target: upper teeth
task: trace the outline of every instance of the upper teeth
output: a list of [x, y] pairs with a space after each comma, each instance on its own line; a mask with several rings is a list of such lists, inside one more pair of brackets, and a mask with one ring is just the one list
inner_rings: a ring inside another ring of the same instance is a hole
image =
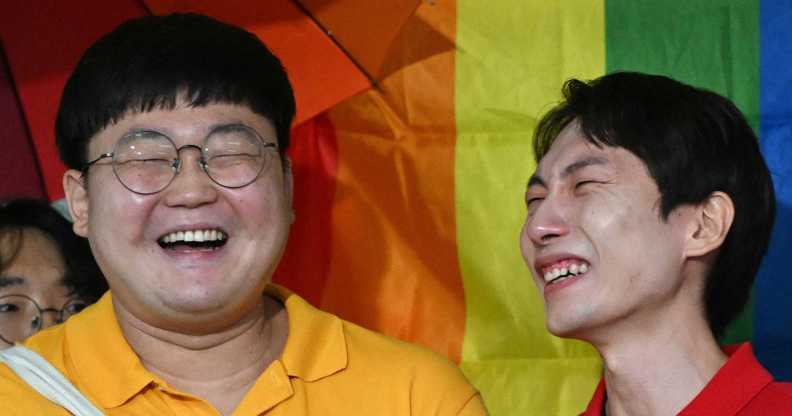
[[178, 231], [167, 234], [160, 240], [164, 243], [173, 243], [182, 241], [187, 242], [221, 241], [227, 238], [224, 232], [222, 231], [211, 229], [204, 230], [200, 230]]
[[562, 264], [554, 265], [544, 271], [544, 278], [545, 282], [549, 282], [557, 278], [568, 274], [575, 275], [586, 273], [589, 269], [589, 265], [585, 263], [571, 263], [567, 261]]

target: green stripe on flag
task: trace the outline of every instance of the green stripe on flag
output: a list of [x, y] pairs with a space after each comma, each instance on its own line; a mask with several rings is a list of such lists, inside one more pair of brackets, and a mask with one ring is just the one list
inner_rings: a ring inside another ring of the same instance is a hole
[[667, 75], [688, 84], [709, 89], [731, 98], [746, 115], [755, 130], [758, 125], [759, 103], [759, 31], [758, 0], [667, 0], [663, 1], [647, 0], [607, 0], [606, 5], [606, 71], [631, 70]]
[[576, 414], [584, 409], [599, 377], [600, 362], [596, 353], [588, 344], [551, 337], [545, 329], [542, 302], [519, 250], [518, 238], [525, 213], [523, 196], [528, 177], [535, 167], [530, 144], [530, 137], [538, 117], [559, 100], [562, 83], [570, 77], [593, 78], [604, 73], [604, 5], [598, 1], [582, 3], [578, 1], [504, 0], [493, 3], [476, 0], [457, 0], [456, 115], [457, 130], [455, 180], [456, 215], [458, 252], [465, 290], [467, 317], [461, 367], [481, 392], [492, 415], [540, 414], [545, 415]]
[[[730, 98], [743, 112], [758, 135], [759, 105], [759, 0], [664, 0], [607, 0], [606, 5], [606, 71], [631, 70], [666, 75], [683, 82], [717, 92]], [[733, 343], [751, 339], [752, 301], [743, 314], [728, 330], [722, 342]]]

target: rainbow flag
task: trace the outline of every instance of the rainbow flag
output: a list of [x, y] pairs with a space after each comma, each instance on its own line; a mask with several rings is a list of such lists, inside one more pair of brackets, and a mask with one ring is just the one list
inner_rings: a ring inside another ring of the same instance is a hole
[[[538, 117], [560, 99], [560, 85], [570, 77], [591, 79], [612, 71], [633, 70], [662, 74], [725, 94], [737, 103], [757, 131], [776, 185], [779, 213], [770, 251], [755, 286], [752, 303], [723, 341], [753, 340], [758, 356], [779, 378], [792, 379], [792, 316], [787, 306], [792, 298], [792, 279], [787, 278], [784, 259], [792, 250], [792, 107], [792, 9], [786, 0], [557, 0], [425, 0], [389, 44], [374, 85], [302, 120], [294, 129], [292, 156], [295, 176], [295, 222], [287, 251], [275, 278], [316, 305], [369, 328], [431, 348], [457, 362], [482, 393], [492, 415], [571, 415], [583, 410], [602, 371], [599, 357], [589, 345], [550, 336], [545, 330], [541, 300], [519, 253], [518, 238], [524, 215], [523, 192], [534, 167], [530, 138]], [[63, 195], [59, 185], [63, 168], [56, 160], [51, 134], [59, 89], [80, 53], [90, 41], [127, 17], [168, 9], [176, 1], [126, 1], [111, 8], [96, 0], [77, 13], [91, 18], [58, 33], [68, 50], [39, 65], [19, 57], [38, 43], [15, 44], [13, 32], [0, 28], [13, 81], [42, 176], [31, 175], [31, 183], [55, 201]], [[45, 18], [55, 8], [78, 8], [72, 1], [25, 14], [32, 22], [25, 27], [42, 29], [66, 22]], [[27, 139], [18, 140], [14, 151], [24, 153]], [[0, 87], [0, 109], [10, 99]], [[14, 138], [25, 135], [16, 123]], [[251, 18], [246, 28], [260, 23]]]

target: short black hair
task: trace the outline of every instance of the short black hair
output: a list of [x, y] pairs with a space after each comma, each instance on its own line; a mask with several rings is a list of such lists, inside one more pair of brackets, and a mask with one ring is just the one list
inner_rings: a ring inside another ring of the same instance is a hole
[[594, 145], [625, 148], [642, 160], [658, 187], [661, 197], [661, 219], [666, 220], [673, 209], [682, 205], [702, 203], [712, 192], [721, 191], [729, 195], [735, 206], [735, 218], [706, 279], [704, 301], [706, 318], [714, 335], [719, 337], [745, 306], [756, 274], [767, 248], [775, 217], [775, 196], [770, 174], [760, 151], [757, 138], [743, 115], [731, 101], [713, 92], [693, 87], [663, 76], [626, 72], [616, 72], [588, 82], [572, 79], [564, 84], [562, 102], [542, 117], [534, 133], [533, 148], [537, 163], [546, 154], [563, 128], [571, 122], [577, 121], [583, 134]]
[[69, 291], [69, 296], [75, 295], [87, 303], [94, 303], [109, 287], [95, 260], [86, 239], [75, 234], [70, 223], [45, 201], [33, 199], [14, 199], [0, 204], [0, 237], [7, 242], [0, 251], [0, 271], [5, 269], [13, 260], [21, 247], [25, 230], [39, 230], [53, 242], [63, 258], [65, 269], [62, 283]]
[[213, 103], [242, 104], [271, 121], [276, 129], [279, 150], [282, 156], [289, 144], [289, 132], [295, 111], [295, 102], [291, 85], [282, 64], [255, 35], [242, 29], [200, 14], [173, 14], [164, 16], [148, 16], [127, 21], [95, 42], [84, 54], [65, 85], [56, 120], [56, 139], [62, 161], [71, 169], [85, 169], [88, 145], [91, 138], [105, 127], [131, 113], [147, 112], [156, 109], [173, 109], [182, 95], [193, 106], [198, 107]]

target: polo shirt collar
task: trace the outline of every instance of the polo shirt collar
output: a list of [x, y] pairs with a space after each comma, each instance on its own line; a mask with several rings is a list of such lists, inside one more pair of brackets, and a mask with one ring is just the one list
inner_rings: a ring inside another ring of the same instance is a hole
[[266, 288], [265, 293], [280, 300], [286, 307], [289, 324], [289, 333], [281, 360], [289, 376], [296, 377], [308, 382], [312, 382], [336, 373], [346, 368], [348, 363], [347, 347], [341, 319], [331, 314], [316, 309], [303, 299], [284, 288], [275, 284], [271, 284]]
[[[114, 408], [123, 404], [151, 383], [163, 383], [158, 378], [147, 370], [127, 342], [117, 321], [113, 306], [111, 293], [107, 292], [98, 302], [68, 321], [65, 327], [65, 344], [75, 370], [77, 381], [103, 408]], [[280, 300], [286, 307], [289, 325], [289, 333], [281, 361], [287, 375], [311, 382], [339, 372], [347, 367], [347, 347], [342, 322], [338, 317], [315, 308], [298, 296], [280, 286], [272, 284], [266, 288], [265, 293]]]
[[589, 404], [584, 412], [579, 416], [600, 416], [604, 413], [603, 408], [604, 408], [605, 392], [606, 394], [604, 378], [602, 378], [599, 383]]
[[138, 357], [128, 344], [118, 323], [112, 303], [112, 294], [108, 291], [99, 301], [68, 321], [65, 326], [65, 342], [67, 353], [71, 358], [77, 380], [81, 387], [104, 408], [114, 408], [121, 405], [138, 393], [149, 384], [158, 380], [143, 365]]
[[[762, 367], [755, 357], [750, 343], [744, 343], [734, 347], [725, 347], [724, 352], [730, 357], [698, 395], [680, 412], [678, 416], [689, 416], [707, 414], [730, 416], [735, 415], [765, 388], [773, 379], [769, 372]], [[603, 412], [604, 401], [606, 394], [604, 378], [599, 384], [587, 408], [580, 416], [600, 416]]]
[[750, 343], [744, 343], [735, 348], [724, 348], [725, 352], [731, 356], [699, 394], [678, 415], [683, 416], [688, 416], [706, 414], [714, 414], [727, 416], [735, 415], [765, 388], [773, 379], [769, 372], [762, 367], [755, 357]]

